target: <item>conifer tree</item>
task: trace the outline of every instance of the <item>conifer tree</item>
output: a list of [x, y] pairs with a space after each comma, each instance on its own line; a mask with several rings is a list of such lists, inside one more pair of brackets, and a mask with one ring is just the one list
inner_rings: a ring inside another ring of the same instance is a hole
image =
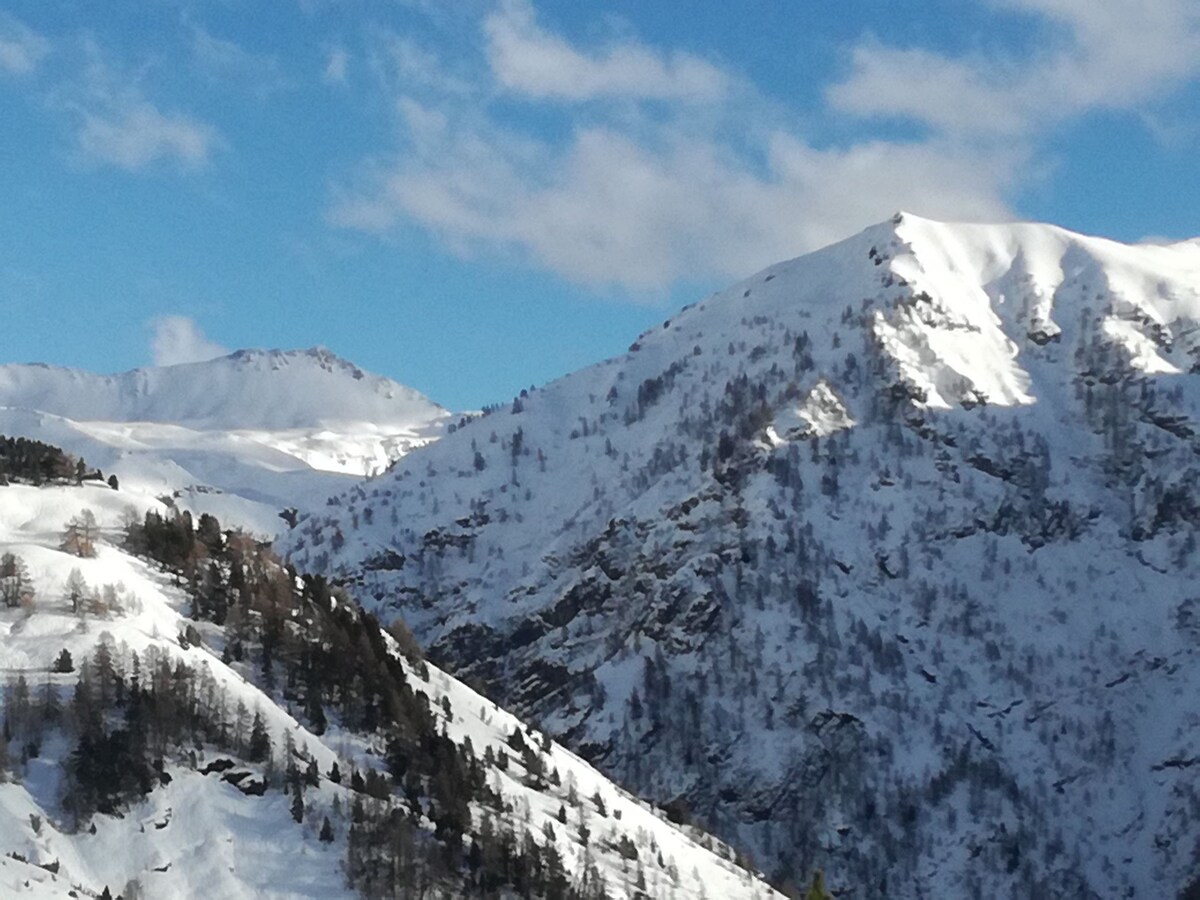
[[264, 762], [271, 756], [271, 741], [264, 724], [261, 712], [255, 712], [248, 749], [250, 762]]
[[305, 810], [302, 787], [298, 778], [292, 784], [292, 789], [293, 797], [290, 809], [291, 814], [295, 822], [302, 823]]

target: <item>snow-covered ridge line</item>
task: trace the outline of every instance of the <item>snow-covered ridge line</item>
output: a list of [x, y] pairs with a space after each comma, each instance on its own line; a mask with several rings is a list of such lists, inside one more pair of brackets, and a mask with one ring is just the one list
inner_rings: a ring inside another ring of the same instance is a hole
[[748, 848], [773, 875], [799, 882], [820, 867], [836, 889], [888, 884], [887, 896], [1174, 896], [1196, 877], [1189, 852], [1200, 836], [1185, 748], [1200, 740], [1185, 699], [1200, 689], [1193, 589], [1200, 558], [1200, 241], [1132, 246], [1037, 224], [946, 224], [902, 214], [824, 249], [771, 267], [688, 307], [635, 340], [627, 353], [562, 378], [420, 451], [304, 519], [280, 541], [294, 562], [337, 578], [382, 616], [398, 613], [447, 668], [483, 680], [507, 707], [538, 722], [596, 764], [660, 803], [682, 798], [728, 841]]
[[78, 420], [118, 422], [152, 422], [184, 425], [204, 429], [226, 428], [293, 429], [369, 422], [381, 429], [418, 429], [446, 418], [449, 413], [416, 391], [384, 377], [369, 374], [321, 347], [295, 351], [241, 350], [214, 360], [163, 367], [140, 368], [114, 375], [98, 375], [74, 369], [40, 364], [9, 364], [0, 366], [0, 406], [40, 411]]
[[438, 439], [449, 426], [452, 414], [408, 387], [366, 372], [320, 347], [301, 351], [243, 350], [212, 361], [103, 375], [38, 364], [0, 366], [0, 433], [44, 440], [90, 460], [138, 492], [173, 496], [180, 508], [217, 514], [221, 519], [270, 537], [284, 526], [278, 514], [287, 507], [312, 508], [360, 478], [378, 474], [409, 451]]

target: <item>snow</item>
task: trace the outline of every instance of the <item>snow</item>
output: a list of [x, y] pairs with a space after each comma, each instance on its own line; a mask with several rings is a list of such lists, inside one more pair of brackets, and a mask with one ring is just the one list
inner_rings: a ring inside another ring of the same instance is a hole
[[0, 395], [8, 406], [39, 410], [78, 420], [120, 422], [160, 422], [191, 426], [203, 430], [271, 429], [284, 430], [350, 422], [369, 422], [381, 427], [407, 428], [445, 417], [446, 412], [415, 391], [384, 378], [368, 374], [320, 347], [301, 351], [242, 350], [212, 361], [143, 369], [107, 376], [38, 364], [0, 366]]
[[[436, 658], [485, 683], [516, 714], [563, 738], [546, 752], [562, 788], [528, 788], [516, 758], [490, 776], [539, 842], [548, 819], [565, 860], [578, 872], [586, 851], [574, 837], [582, 808], [613, 895], [634, 896], [630, 866], [602, 840], [610, 830], [661, 847], [680, 881], [649, 865], [650, 896], [770, 896], [727, 860], [604, 778], [609, 774], [659, 802], [684, 797], [707, 826], [797, 882], [820, 866], [832, 886], [855, 896], [887, 879], [889, 896], [1176, 896], [1191, 877], [1200, 829], [1193, 748], [1200, 742], [1197, 569], [1200, 388], [1200, 242], [1133, 247], [1044, 225], [938, 223], [904, 213], [817, 253], [776, 265], [696, 304], [638, 338], [628, 353], [561, 379], [424, 447], [446, 418], [323, 352], [238, 354], [204, 368], [100, 378], [38, 366], [0, 369], [0, 428], [63, 445], [121, 477], [121, 489], [0, 487], [0, 545], [27, 558], [39, 591], [34, 611], [0, 610], [2, 666], [39, 675], [64, 645], [82, 654], [105, 632], [132, 648], [155, 645], [210, 670], [232, 694], [266, 711], [277, 745], [287, 731], [321, 760], [379, 764], [372, 740], [333, 728], [319, 739], [206, 649], [177, 645], [183, 598], [162, 574], [106, 544], [87, 562], [55, 550], [60, 525], [86, 505], [112, 530], [127, 506], [204, 508], [267, 533], [281, 504], [307, 513], [279, 544], [297, 566], [343, 578], [359, 600], [388, 618], [399, 613]], [[65, 875], [87, 883], [146, 874], [158, 842], [133, 839], [132, 829], [190, 802], [206, 827], [276, 862], [297, 854], [296, 878], [323, 884], [325, 851], [274, 804], [239, 799], [217, 780], [179, 771], [177, 781], [92, 837], [60, 834]], [[505, 754], [515, 718], [432, 665], [424, 683], [436, 709], [449, 700], [451, 737]], [[197, 850], [184, 830], [163, 840], [173, 892], [215, 880], [234, 897], [265, 889], [218, 846]], [[54, 766], [40, 765], [3, 790], [5, 847], [38, 849], [21, 816], [54, 807]], [[121, 614], [80, 626], [57, 598], [72, 566], [91, 582], [120, 585]], [[58, 883], [10, 859], [0, 881], [53, 895]], [[554, 818], [570, 782], [584, 801], [563, 826]], [[351, 480], [401, 453], [398, 464], [368, 481]], [[121, 834], [140, 849], [122, 857]], [[599, 790], [608, 815], [589, 804]]]
[[[660, 800], [686, 794], [720, 834], [800, 877], [818, 862], [836, 885], [887, 876], [896, 897], [995, 895], [1170, 896], [1181, 890], [1200, 829], [1187, 768], [1164, 766], [1200, 741], [1192, 700], [1200, 689], [1192, 595], [1196, 576], [1200, 342], [1200, 242], [1132, 247], [1046, 225], [937, 223], [904, 213], [830, 247], [768, 269], [690, 307], [637, 339], [628, 353], [570, 375], [407, 456], [384, 476], [346, 491], [336, 505], [312, 513], [280, 541], [295, 563], [346, 579], [362, 602], [404, 620], [437, 657], [507, 692], [502, 699], [598, 759], [606, 771]], [[630, 715], [630, 697], [659, 659], [674, 688], [656, 726]], [[951, 785], [901, 830], [896, 808], [938, 792]], [[1009, 871], [996, 849], [1017, 840], [1025, 866]], [[754, 433], [721, 459], [747, 421]], [[818, 783], [824, 751], [840, 762]], [[957, 765], [962, 747], [977, 770]], [[796, 599], [812, 588], [811, 610]]]
[[377, 474], [410, 450], [440, 437], [451, 414], [408, 387], [365, 372], [319, 347], [305, 351], [241, 351], [213, 361], [131, 371], [111, 377], [37, 364], [0, 366], [0, 434], [41, 439], [82, 457], [136, 492], [172, 496], [179, 507], [197, 513], [208, 512], [267, 537], [284, 527], [277, 514], [286, 507], [312, 508], [365, 476]]
[[766, 434], [773, 445], [778, 446], [788, 441], [813, 437], [823, 437], [854, 426], [855, 422], [846, 409], [842, 401], [826, 381], [820, 379], [796, 406], [786, 405], [777, 413]]
[[[349, 897], [342, 868], [347, 823], [331, 812], [335, 797], [346, 812], [354, 795], [326, 780], [305, 792], [310, 821], [301, 827], [291, 820], [288, 797], [276, 791], [252, 798], [220, 779], [177, 764], [167, 766], [172, 779], [120, 817], [96, 816], [93, 830], [71, 831], [60, 813], [58, 761], [66, 751], [61, 741], [47, 741], [40, 755], [21, 768], [16, 783], [0, 784], [0, 856], [16, 853], [29, 863], [7, 858], [0, 866], [0, 885], [6, 897], [61, 897], [74, 887], [96, 895], [107, 885], [115, 895], [134, 881], [146, 897], [218, 896], [224, 898]], [[16, 552], [27, 564], [37, 592], [31, 608], [0, 609], [0, 666], [11, 679], [23, 673], [34, 692], [47, 680], [66, 688], [76, 676], [49, 674], [52, 662], [64, 648], [81, 661], [101, 639], [135, 654], [153, 646], [195, 669], [206, 668], [228, 695], [228, 706], [262, 712], [276, 749], [284, 745], [286, 733], [327, 772], [332, 764], [382, 767], [375, 741], [333, 726], [318, 738], [239, 672], [202, 646], [182, 646], [177, 639], [187, 625], [185, 595], [158, 569], [125, 553], [114, 544], [125, 516], [167, 508], [153, 496], [99, 486], [9, 486], [0, 488], [0, 552]], [[699, 835], [685, 834], [560, 746], [548, 746], [545, 761], [560, 772], [563, 786], [542, 792], [524, 784], [519, 757], [491, 778], [511, 808], [531, 812], [526, 827], [537, 842], [544, 842], [543, 823], [550, 821], [569, 872], [581, 872], [587, 863], [599, 866], [614, 898], [634, 898], [637, 868], [615, 850], [619, 837], [628, 837], [641, 849], [649, 897], [698, 896], [768, 899], [779, 896], [721, 854], [702, 848]], [[512, 756], [505, 741], [520, 722], [437, 668], [429, 667], [427, 680], [406, 662], [410, 681], [427, 696], [455, 742], [470, 739], [478, 756], [489, 746], [498, 755]], [[118, 606], [103, 616], [73, 614], [62, 592], [71, 570], [78, 569], [90, 585], [114, 585]], [[80, 558], [56, 549], [63, 523], [87, 508], [95, 514], [101, 534], [95, 558]], [[567, 800], [568, 785], [575, 785], [584, 805], [601, 796], [607, 812], [586, 814], [593, 836], [588, 850], [572, 836], [579, 820], [574, 806], [568, 826], [557, 821], [558, 810]], [[318, 841], [314, 825], [327, 813], [335, 818], [337, 839], [329, 846]], [[214, 626], [198, 623], [210, 647], [223, 639]], [[663, 853], [665, 869], [648, 855], [652, 846]], [[200, 763], [214, 755], [210, 749], [200, 751]], [[57, 863], [57, 875], [38, 867]], [[450, 703], [451, 719], [442, 710], [443, 699]]]

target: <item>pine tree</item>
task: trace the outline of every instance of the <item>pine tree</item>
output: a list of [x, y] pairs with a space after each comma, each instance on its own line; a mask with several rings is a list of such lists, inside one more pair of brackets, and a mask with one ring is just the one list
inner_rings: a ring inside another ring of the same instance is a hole
[[293, 797], [290, 809], [291, 814], [295, 822], [302, 823], [305, 810], [302, 788], [298, 779], [292, 783], [292, 789]]
[[330, 819], [326, 816], [324, 819], [319, 835], [319, 841], [326, 843], [332, 843], [334, 840], [334, 835]]
[[7, 607], [14, 608], [20, 605], [27, 598], [32, 598], [34, 593], [32, 583], [27, 566], [22, 558], [11, 553], [5, 553], [0, 559], [0, 596]]
[[264, 762], [271, 756], [271, 742], [260, 712], [256, 712], [254, 717], [249, 744], [249, 757], [252, 762]]

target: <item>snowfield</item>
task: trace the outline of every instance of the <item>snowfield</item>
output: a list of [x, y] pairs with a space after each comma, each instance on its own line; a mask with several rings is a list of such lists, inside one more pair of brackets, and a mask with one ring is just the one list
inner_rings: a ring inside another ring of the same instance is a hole
[[242, 351], [208, 362], [144, 369], [108, 376], [37, 364], [0, 366], [0, 434], [40, 439], [80, 456], [136, 492], [172, 496], [180, 508], [213, 514], [268, 537], [282, 528], [279, 512], [288, 507], [312, 508], [363, 477], [379, 473], [404, 454], [441, 436], [452, 415], [412, 389], [363, 371], [320, 347], [303, 351]]

